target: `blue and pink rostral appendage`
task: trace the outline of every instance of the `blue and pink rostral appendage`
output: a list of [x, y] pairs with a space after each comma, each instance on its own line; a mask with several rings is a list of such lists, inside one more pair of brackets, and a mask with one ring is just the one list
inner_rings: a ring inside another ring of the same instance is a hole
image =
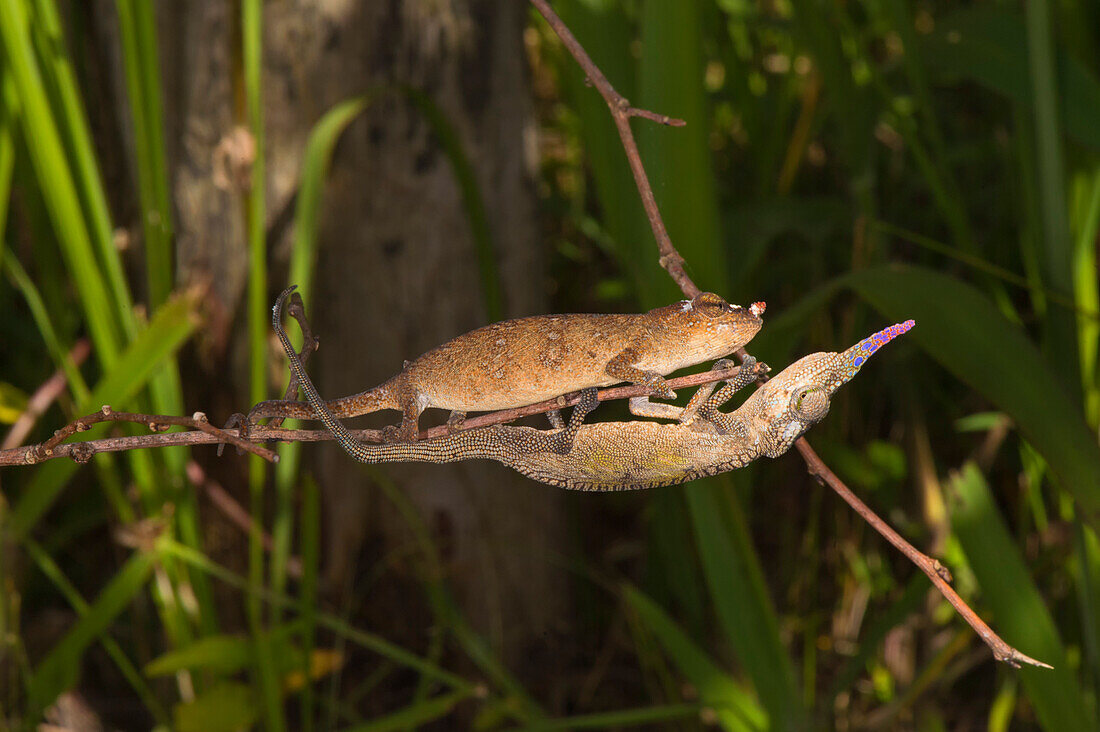
[[915, 321], [911, 319], [904, 322], [890, 326], [864, 339], [854, 346], [846, 351], [844, 355], [846, 362], [845, 377], [850, 378], [859, 370], [869, 357], [885, 344], [897, 337], [907, 332], [915, 325]]

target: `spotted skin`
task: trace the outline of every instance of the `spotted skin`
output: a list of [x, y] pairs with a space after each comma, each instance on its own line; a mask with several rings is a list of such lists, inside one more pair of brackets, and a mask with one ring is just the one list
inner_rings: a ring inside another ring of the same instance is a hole
[[778, 457], [804, 432], [826, 416], [832, 394], [855, 375], [871, 353], [886, 342], [912, 327], [912, 320], [868, 338], [883, 337], [871, 351], [862, 351], [864, 341], [843, 353], [816, 353], [797, 361], [754, 392], [739, 409], [727, 414], [717, 410], [735, 391], [751, 382], [759, 372], [754, 361], [745, 362], [740, 373], [699, 407], [698, 416], [673, 425], [647, 421], [611, 422], [582, 425], [583, 417], [596, 405], [595, 390], [589, 390], [563, 430], [547, 430], [501, 425], [461, 432], [415, 443], [369, 444], [358, 442], [327, 407], [306, 374], [280, 323], [283, 294], [273, 309], [273, 325], [286, 352], [292, 370], [318, 416], [349, 455], [363, 463], [408, 462], [446, 463], [472, 459], [495, 460], [534, 480], [564, 488], [588, 491], [634, 490], [671, 485], [740, 468], [761, 456]]
[[[343, 419], [389, 408], [403, 412], [399, 439], [415, 440], [419, 415], [430, 406], [460, 413], [520, 407], [591, 387], [607, 386], [624, 381], [650, 386], [660, 396], [672, 398], [663, 376], [679, 369], [725, 356], [748, 343], [761, 327], [765, 304], [759, 301], [746, 308], [731, 304], [713, 293], [703, 293], [695, 298], [639, 314], [581, 314], [543, 315], [498, 322], [461, 335], [407, 363], [400, 373], [373, 389], [328, 402], [329, 409]], [[254, 406], [245, 425], [265, 417], [314, 418], [312, 407], [302, 402], [266, 401]]]

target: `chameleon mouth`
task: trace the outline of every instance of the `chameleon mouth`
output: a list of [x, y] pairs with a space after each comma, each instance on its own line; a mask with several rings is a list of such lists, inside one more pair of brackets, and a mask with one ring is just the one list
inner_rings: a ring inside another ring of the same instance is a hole
[[759, 317], [765, 312], [766, 308], [766, 303], [763, 301], [759, 301], [751, 304], [749, 310], [754, 316]]

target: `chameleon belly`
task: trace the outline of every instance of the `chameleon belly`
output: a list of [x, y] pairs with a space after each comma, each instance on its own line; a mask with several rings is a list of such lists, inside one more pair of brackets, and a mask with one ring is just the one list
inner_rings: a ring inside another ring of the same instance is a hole
[[588, 491], [634, 490], [675, 484], [741, 467], [751, 461], [755, 455], [742, 441], [731, 436], [697, 431], [688, 427], [655, 423], [600, 423], [584, 426], [576, 436], [571, 450], [566, 454], [547, 452], [516, 453], [495, 458], [528, 477], [558, 487]]

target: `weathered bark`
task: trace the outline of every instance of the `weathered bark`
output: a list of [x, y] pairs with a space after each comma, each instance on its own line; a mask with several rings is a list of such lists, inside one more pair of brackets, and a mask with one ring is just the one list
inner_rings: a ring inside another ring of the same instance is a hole
[[[507, 317], [545, 311], [542, 269], [535, 237], [533, 195], [524, 139], [530, 133], [522, 33], [527, 6], [514, 0], [409, 0], [389, 2], [305, 1], [265, 4], [264, 100], [267, 136], [269, 226], [273, 237], [271, 294], [282, 288], [292, 226], [282, 225], [296, 189], [304, 147], [311, 127], [333, 104], [381, 85], [408, 84], [426, 92], [444, 111], [472, 159], [491, 219]], [[337, 396], [372, 386], [400, 369], [403, 361], [486, 320], [473, 242], [452, 170], [424, 118], [402, 98], [385, 94], [347, 129], [336, 153], [324, 199], [319, 260], [310, 319], [323, 344], [310, 367], [323, 394]], [[546, 558], [562, 540], [560, 495], [495, 465], [462, 465], [449, 468], [399, 467], [386, 471], [418, 505], [445, 554], [448, 578], [475, 627], [487, 632], [509, 661], [520, 663], [545, 636], [550, 621], [564, 613], [564, 576]], [[173, 37], [162, 59], [169, 88], [180, 95], [167, 108], [178, 116], [168, 123], [178, 232], [178, 260], [183, 281], [209, 275], [219, 302], [242, 323], [241, 298], [247, 264], [239, 195], [216, 186], [212, 159], [219, 142], [231, 133], [234, 119], [231, 42], [237, 24], [225, 2], [163, 3], [160, 18]], [[351, 588], [357, 564], [378, 562], [389, 549], [409, 544], [408, 531], [363, 470], [330, 446], [306, 449], [318, 471], [325, 498], [326, 576], [330, 588]], [[424, 628], [401, 627], [416, 596], [399, 598], [401, 605], [367, 608], [376, 630], [407, 639]], [[374, 535], [370, 553], [360, 554], [365, 538]]]

